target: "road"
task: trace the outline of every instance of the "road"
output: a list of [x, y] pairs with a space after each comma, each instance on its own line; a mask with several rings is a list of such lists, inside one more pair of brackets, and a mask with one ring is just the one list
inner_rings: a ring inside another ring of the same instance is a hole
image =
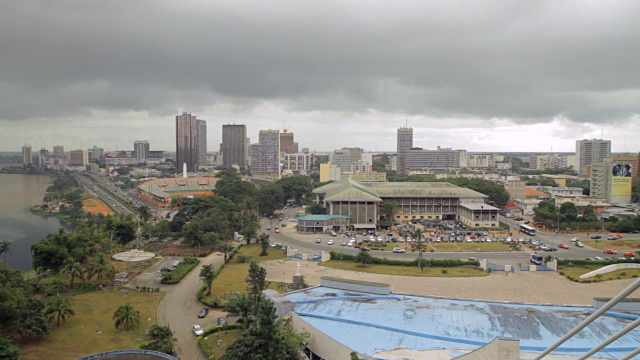
[[81, 175], [75, 176], [83, 186], [90, 192], [106, 203], [117, 213], [131, 214], [132, 212], [119, 200], [112, 196], [101, 188], [95, 184], [88, 178]]
[[177, 340], [175, 346], [177, 359], [186, 360], [206, 360], [207, 358], [201, 351], [197, 342], [197, 338], [192, 331], [192, 324], [199, 324], [204, 330], [217, 324], [217, 316], [225, 316], [220, 310], [212, 309], [204, 319], [197, 318], [198, 311], [204, 306], [197, 300], [196, 294], [202, 284], [199, 278], [200, 271], [203, 265], [213, 264], [214, 268], [220, 267], [224, 262], [223, 255], [217, 252], [213, 252], [206, 257], [200, 259], [200, 263], [179, 283], [175, 285], [166, 285], [163, 289], [166, 293], [158, 308], [158, 324], [163, 325], [170, 325]]

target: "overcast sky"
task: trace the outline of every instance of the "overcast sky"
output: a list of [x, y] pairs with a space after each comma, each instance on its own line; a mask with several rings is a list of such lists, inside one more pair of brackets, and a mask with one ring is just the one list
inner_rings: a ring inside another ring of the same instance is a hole
[[396, 129], [406, 123], [414, 129], [414, 145], [425, 148], [448, 147], [482, 151], [575, 151], [575, 140], [594, 137], [611, 139], [613, 152], [640, 151], [640, 1], [454, 1], [217, 1], [64, 1], [0, 0], [0, 151], [18, 151], [25, 142], [37, 148], [59, 144], [71, 149], [96, 145], [109, 149], [132, 150], [134, 139], [149, 139], [152, 150], [175, 150], [175, 116], [185, 109], [208, 122], [208, 151], [218, 151], [223, 123], [246, 124], [253, 143], [259, 129], [288, 128], [301, 145], [320, 152], [353, 145], [370, 150], [395, 150]]

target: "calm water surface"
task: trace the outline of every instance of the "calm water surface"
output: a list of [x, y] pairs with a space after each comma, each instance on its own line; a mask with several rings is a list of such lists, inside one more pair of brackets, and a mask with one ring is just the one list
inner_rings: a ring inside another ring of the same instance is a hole
[[[0, 174], [0, 240], [11, 240], [13, 254], [6, 254], [6, 263], [9, 267], [19, 270], [28, 270], [32, 269], [30, 246], [50, 233], [57, 232], [60, 227], [70, 228], [53, 217], [44, 217], [32, 214], [29, 210], [32, 206], [40, 204], [52, 178], [45, 176], [13, 174]], [[4, 260], [4, 254], [0, 257], [0, 261]]]

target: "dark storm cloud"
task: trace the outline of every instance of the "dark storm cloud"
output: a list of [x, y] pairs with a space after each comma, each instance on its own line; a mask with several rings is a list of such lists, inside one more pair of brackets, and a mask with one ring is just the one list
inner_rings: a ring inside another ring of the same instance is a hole
[[281, 104], [291, 111], [329, 111], [363, 113], [372, 108], [382, 112], [446, 118], [509, 118], [517, 122], [546, 122], [558, 114], [577, 122], [602, 122], [623, 120], [639, 112], [640, 76], [636, 64], [640, 49], [640, 23], [637, 18], [640, 2], [531, 1], [525, 2], [500, 1], [322, 2], [314, 4], [298, 2], [66, 1], [60, 2], [4, 1], [0, 15], [0, 119], [13, 120], [87, 115], [91, 109], [114, 111], [143, 111], [168, 117], [187, 105], [193, 111], [222, 101], [247, 111], [263, 100]]

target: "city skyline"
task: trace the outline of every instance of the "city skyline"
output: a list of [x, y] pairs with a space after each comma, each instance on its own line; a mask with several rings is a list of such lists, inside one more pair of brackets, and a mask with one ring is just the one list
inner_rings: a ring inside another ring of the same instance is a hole
[[[530, 152], [573, 151], [577, 139], [603, 138], [612, 140], [612, 152], [639, 152], [640, 144], [633, 140], [640, 135], [640, 73], [634, 70], [640, 27], [634, 16], [640, 11], [640, 2], [618, 2], [546, 1], [521, 3], [477, 2], [462, 6], [448, 1], [388, 3], [374, 2], [295, 4], [277, 7], [261, 2], [237, 3], [167, 2], [75, 3], [52, 7], [31, 0], [7, 3], [0, 15], [0, 92], [4, 95], [0, 107], [0, 151], [18, 151], [27, 142], [37, 149], [57, 143], [69, 149], [86, 148], [94, 144], [110, 150], [129, 149], [136, 139], [147, 139], [153, 148], [175, 152], [174, 115], [188, 111], [208, 121], [208, 149], [216, 149], [222, 140], [222, 124], [244, 124], [253, 140], [261, 129], [289, 129], [301, 147], [323, 152], [353, 145], [374, 151], [394, 150], [397, 128], [406, 124], [414, 129], [414, 142], [427, 150], [440, 147], [463, 148], [471, 152]], [[167, 20], [189, 26], [166, 27]], [[29, 19], [37, 19], [38, 26], [31, 26]]]

